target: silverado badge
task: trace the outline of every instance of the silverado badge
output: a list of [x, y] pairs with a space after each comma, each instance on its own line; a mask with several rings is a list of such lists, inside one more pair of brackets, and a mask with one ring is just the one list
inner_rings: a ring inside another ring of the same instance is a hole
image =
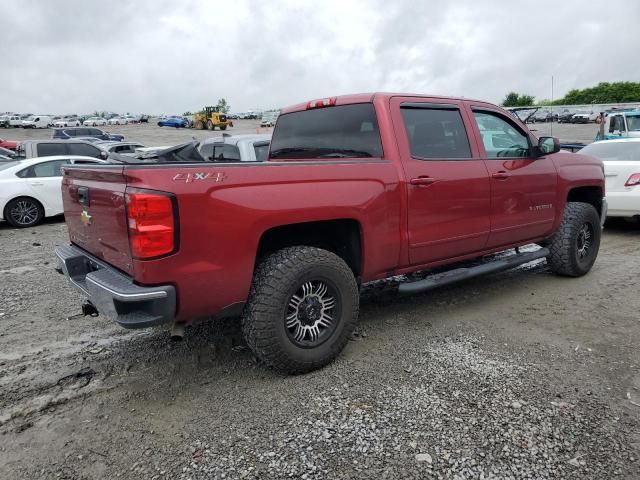
[[80, 216], [80, 219], [82, 223], [86, 226], [90, 225], [92, 221], [92, 216], [85, 210], [83, 210]]

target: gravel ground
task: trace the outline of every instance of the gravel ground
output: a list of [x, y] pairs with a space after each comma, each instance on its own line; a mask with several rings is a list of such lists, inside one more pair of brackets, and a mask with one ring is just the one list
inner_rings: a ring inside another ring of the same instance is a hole
[[638, 275], [640, 268], [640, 227], [619, 223], [607, 226], [598, 260], [591, 274], [575, 280], [551, 275], [544, 262], [408, 298], [396, 298], [389, 283], [378, 283], [363, 290], [360, 328], [336, 363], [305, 376], [283, 377], [258, 365], [241, 340], [237, 320], [190, 327], [183, 342], [170, 342], [166, 330], [125, 331], [103, 318], [78, 317], [80, 298], [53, 269], [53, 247], [66, 241], [66, 225], [57, 217], [34, 229], [16, 230], [0, 223], [0, 474], [0, 478], [89, 479], [97, 478], [228, 479], [373, 479], [640, 478], [640, 337]]
[[[147, 146], [173, 145], [188, 142], [194, 138], [201, 139], [222, 135], [221, 131], [217, 130], [213, 132], [190, 129], [179, 129], [167, 127], [158, 127], [153, 119], [149, 124], [98, 127], [110, 132], [124, 135], [126, 140], [140, 141]], [[573, 124], [539, 123], [527, 126], [539, 136], [550, 135], [558, 137], [563, 142], [576, 142], [591, 143], [597, 132], [597, 124]], [[10, 129], [8, 130], [0, 130], [0, 137], [20, 141], [30, 139], [36, 139], [51, 138], [51, 130]], [[273, 128], [259, 128], [259, 120], [234, 120], [234, 126], [225, 132], [230, 134], [265, 133], [271, 132]]]

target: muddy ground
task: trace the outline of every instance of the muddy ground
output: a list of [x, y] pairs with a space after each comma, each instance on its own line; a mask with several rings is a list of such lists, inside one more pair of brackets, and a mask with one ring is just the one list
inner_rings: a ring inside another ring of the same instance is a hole
[[170, 342], [167, 330], [124, 331], [104, 318], [76, 317], [81, 299], [54, 269], [53, 247], [66, 241], [65, 223], [58, 217], [32, 229], [17, 230], [0, 225], [0, 478], [185, 478], [378, 478], [638, 478], [640, 474], [640, 307], [640, 227], [618, 222], [607, 226], [598, 260], [591, 274], [579, 279], [558, 278], [548, 271], [545, 262], [408, 298], [397, 298], [385, 284], [363, 289], [360, 331], [333, 365], [308, 375], [285, 378], [258, 365], [240, 339], [236, 321], [190, 327], [183, 342]]

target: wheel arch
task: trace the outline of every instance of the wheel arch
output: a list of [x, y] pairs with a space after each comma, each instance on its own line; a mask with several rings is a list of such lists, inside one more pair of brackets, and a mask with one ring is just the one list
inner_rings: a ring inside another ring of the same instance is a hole
[[598, 186], [580, 186], [569, 189], [567, 196], [566, 202], [579, 202], [591, 204], [596, 210], [601, 218], [602, 216], [603, 198], [604, 194], [603, 189]]
[[363, 263], [362, 226], [356, 219], [343, 218], [281, 225], [266, 230], [259, 239], [254, 270], [265, 256], [283, 248], [295, 246], [307, 246], [321, 248], [336, 254], [346, 262], [356, 278], [360, 277], [363, 270]]

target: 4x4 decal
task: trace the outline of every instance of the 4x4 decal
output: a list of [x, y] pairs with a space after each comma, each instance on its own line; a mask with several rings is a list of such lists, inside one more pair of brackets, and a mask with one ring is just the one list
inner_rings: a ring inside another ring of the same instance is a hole
[[179, 173], [173, 176], [172, 179], [174, 181], [183, 181], [186, 183], [192, 183], [196, 181], [208, 180], [216, 182], [221, 182], [226, 179], [226, 175], [221, 172], [197, 172], [195, 173]]

